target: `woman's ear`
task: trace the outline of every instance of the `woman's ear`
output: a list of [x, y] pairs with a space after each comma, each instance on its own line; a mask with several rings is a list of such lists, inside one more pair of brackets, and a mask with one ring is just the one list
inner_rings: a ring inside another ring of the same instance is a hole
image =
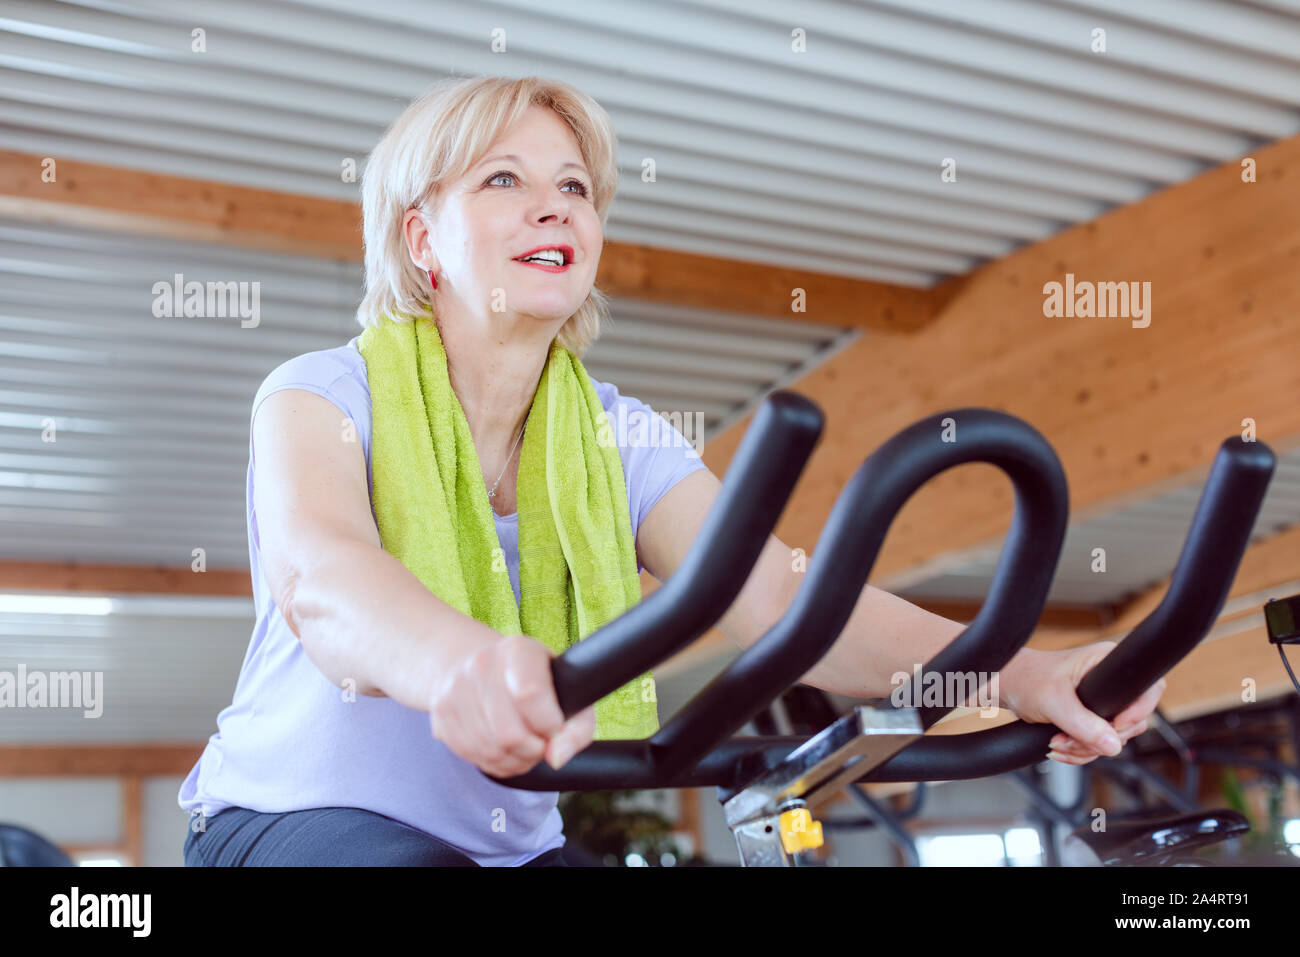
[[408, 253], [414, 265], [426, 271], [433, 269], [436, 273], [438, 266], [432, 250], [432, 235], [423, 211], [413, 206], [404, 216], [402, 225]]

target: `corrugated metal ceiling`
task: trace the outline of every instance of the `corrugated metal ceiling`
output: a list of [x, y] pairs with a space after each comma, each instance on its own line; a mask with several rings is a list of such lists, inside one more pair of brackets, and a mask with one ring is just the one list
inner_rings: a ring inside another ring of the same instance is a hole
[[[359, 163], [404, 103], [446, 73], [546, 74], [576, 83], [609, 110], [619, 135], [622, 180], [605, 235], [614, 240], [925, 287], [1300, 130], [1300, 6], [1293, 2], [940, 0], [784, 3], [749, 0], [571, 2], [558, 9], [515, 0], [432, 2], [106, 0], [66, 3], [7, 0], [0, 12], [0, 147], [336, 199], [355, 199], [357, 186], [339, 176], [346, 159]], [[243, 502], [248, 406], [259, 379], [287, 356], [340, 344], [356, 332], [357, 267], [211, 246], [0, 221], [0, 557], [180, 565], [202, 543], [214, 568], [247, 563]], [[97, 722], [58, 712], [11, 713], [0, 726], [0, 741], [193, 739], [207, 734], [228, 698], [251, 627], [247, 601], [190, 599], [160, 608], [138, 598], [106, 616], [0, 614], [0, 661], [105, 671], [109, 707]], [[661, 409], [700, 410], [715, 431], [846, 343], [841, 329], [619, 301], [608, 332], [590, 353], [591, 372]], [[1114, 601], [1172, 568], [1200, 483], [1071, 529], [1053, 601]], [[254, 331], [231, 322], [156, 320], [149, 313], [152, 283], [176, 273], [263, 282], [265, 322]], [[1300, 512], [1299, 460], [1285, 457], [1260, 530], [1292, 523]], [[978, 559], [908, 593], [982, 598], [992, 560]], [[1067, 559], [1099, 539], [1112, 544], [1104, 584]], [[34, 449], [30, 438], [48, 417], [60, 424], [60, 441]], [[941, 164], [956, 160], [957, 181], [942, 181]], [[193, 29], [205, 30], [205, 52], [191, 50]], [[496, 29], [505, 30], [506, 53], [491, 52]], [[793, 30], [806, 31], [806, 52], [792, 50]], [[640, 179], [644, 159], [655, 160], [655, 182]], [[1095, 29], [1105, 29], [1106, 52], [1092, 51]]]
[[[1186, 483], [1124, 506], [1076, 517], [1069, 525], [1049, 597], [1050, 602], [1069, 605], [1114, 605], [1141, 594], [1168, 577], [1177, 562], [1188, 533], [1211, 463], [1207, 461], [1202, 471], [1186, 477]], [[923, 598], [984, 601], [1002, 547], [1000, 542], [966, 556], [955, 565], [949, 557], [938, 574], [919, 567], [897, 578], [875, 584], [915, 601]], [[1300, 522], [1300, 449], [1275, 448], [1278, 464], [1253, 531], [1251, 542], [1264, 540]], [[1093, 551], [1099, 547], [1105, 550], [1105, 571], [1094, 570]]]
[[[1023, 0], [876, 0], [859, 3], [706, 0], [699, 2], [573, 0], [557, 11], [521, 0], [463, 3], [388, 0], [359, 8], [352, 0], [198, 2], [194, 0], [87, 0], [73, 4], [8, 0], [0, 27], [0, 123], [12, 148], [335, 198], [355, 198], [357, 187], [339, 176], [345, 157], [359, 162], [405, 102], [443, 73], [535, 73], [565, 78], [590, 93], [611, 113], [620, 137], [623, 183], [607, 232], [609, 238], [924, 287], [1231, 158], [1300, 130], [1300, 23], [1293, 6], [1174, 0], [1040, 3]], [[939, 177], [944, 159], [956, 160], [956, 182]], [[644, 158], [655, 160], [655, 183], [640, 178]], [[194, 29], [204, 29], [205, 51], [191, 51]], [[1105, 53], [1092, 51], [1096, 29], [1106, 30]], [[806, 35], [806, 51], [792, 50], [795, 29]], [[507, 47], [493, 53], [494, 30]]]
[[[361, 282], [358, 266], [297, 256], [67, 228], [18, 225], [0, 220], [0, 559], [187, 565], [194, 547], [204, 547], [209, 567], [238, 568], [248, 564], [244, 495], [251, 400], [263, 378], [287, 357], [342, 344], [361, 330], [353, 318]], [[796, 379], [858, 334], [821, 324], [734, 316], [620, 299], [585, 363], [593, 375], [665, 413], [677, 413], [686, 438], [704, 440], [742, 415], [769, 390]], [[261, 322], [245, 329], [238, 318], [154, 318], [152, 285], [179, 273], [188, 280], [259, 282]], [[48, 421], [54, 424], [53, 441], [39, 440]], [[58, 303], [51, 302], [50, 288], [63, 290]], [[704, 436], [693, 430], [698, 413]]]

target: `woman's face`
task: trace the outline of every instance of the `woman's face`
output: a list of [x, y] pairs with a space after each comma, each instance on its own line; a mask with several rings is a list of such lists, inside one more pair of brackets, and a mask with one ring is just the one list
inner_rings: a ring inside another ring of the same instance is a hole
[[[511, 132], [499, 138], [478, 164], [459, 180], [443, 186], [431, 204], [429, 248], [438, 271], [437, 301], [442, 315], [449, 311], [486, 320], [496, 313], [514, 321], [546, 322], [551, 338], [582, 305], [594, 284], [604, 236], [592, 199], [592, 179], [585, 167], [576, 138], [563, 119], [547, 108], [532, 105]], [[566, 266], [557, 269], [517, 261], [540, 247], [565, 247]]]

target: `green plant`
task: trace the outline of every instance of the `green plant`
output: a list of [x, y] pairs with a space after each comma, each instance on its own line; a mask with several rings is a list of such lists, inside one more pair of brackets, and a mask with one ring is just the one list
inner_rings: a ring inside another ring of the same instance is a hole
[[563, 794], [559, 801], [559, 809], [564, 822], [564, 831], [568, 840], [577, 844], [614, 866], [623, 866], [629, 854], [638, 854], [652, 866], [658, 865], [663, 854], [672, 854], [675, 860], [681, 861], [681, 853], [672, 838], [673, 823], [656, 811], [622, 806], [630, 797], [642, 792], [632, 790], [613, 791], [574, 792]]
[[1244, 815], [1252, 829], [1240, 839], [1242, 852], [1245, 856], [1268, 855], [1284, 845], [1283, 831], [1286, 819], [1283, 813], [1284, 793], [1284, 780], [1271, 775], [1259, 783], [1266, 783], [1269, 787], [1267, 808], [1268, 815], [1267, 822], [1259, 823], [1252, 817], [1243, 786], [1233, 768], [1226, 766], [1223, 770], [1221, 789], [1228, 806]]

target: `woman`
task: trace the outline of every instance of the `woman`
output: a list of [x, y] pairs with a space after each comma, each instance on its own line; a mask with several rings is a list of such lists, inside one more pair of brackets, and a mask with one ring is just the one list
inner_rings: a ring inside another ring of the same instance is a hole
[[[596, 738], [646, 738], [658, 727], [648, 674], [566, 721], [555, 700], [549, 658], [640, 600], [638, 572], [669, 579], [690, 548], [721, 485], [675, 430], [609, 439], [609, 421], [648, 422], [652, 409], [587, 375], [578, 359], [597, 336], [605, 300], [594, 287], [605, 221], [617, 182], [614, 132], [597, 103], [563, 82], [481, 77], [444, 81], [397, 118], [369, 158], [363, 181], [366, 294], [357, 315], [364, 331], [346, 345], [293, 358], [266, 377], [253, 402], [248, 480], [250, 555], [258, 619], [231, 704], [179, 794], [192, 819], [184, 850], [187, 864], [564, 864], [557, 795], [507, 789], [485, 777], [519, 775], [544, 760], [557, 769]], [[1144, 730], [1163, 681], [1110, 724], [1083, 707], [1073, 689], [1113, 642], [1063, 652], [1021, 651], [1000, 676], [1002, 702], [1026, 720], [1056, 722], [1055, 759], [1083, 764]], [[890, 676], [927, 660], [963, 627], [868, 586], [835, 648], [803, 680], [852, 697], [886, 697]], [[720, 628], [745, 648], [781, 616], [800, 584], [787, 547], [773, 536]]]

